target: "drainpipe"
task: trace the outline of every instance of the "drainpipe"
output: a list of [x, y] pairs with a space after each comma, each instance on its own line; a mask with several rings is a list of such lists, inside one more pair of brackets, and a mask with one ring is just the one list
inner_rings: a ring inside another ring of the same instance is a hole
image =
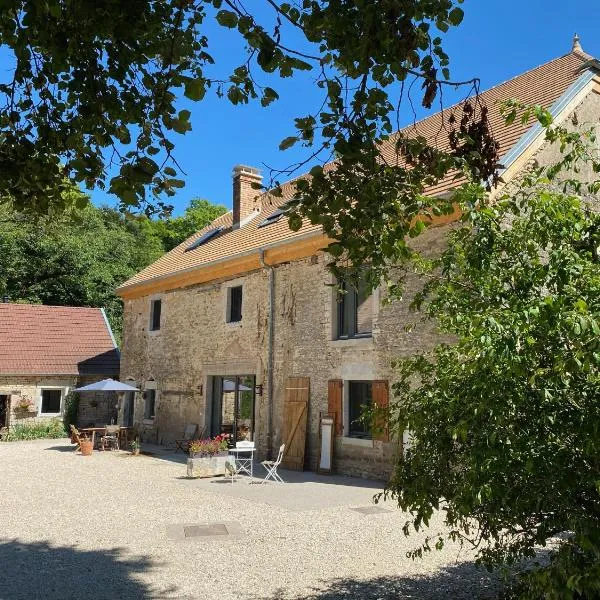
[[268, 314], [268, 345], [267, 368], [267, 394], [269, 403], [268, 408], [267, 435], [267, 454], [270, 459], [272, 452], [273, 409], [274, 411], [273, 394], [273, 379], [274, 341], [274, 320], [275, 298], [275, 279], [274, 266], [265, 264], [264, 255], [264, 249], [260, 248], [259, 253], [260, 263], [263, 269], [268, 270], [269, 291]]

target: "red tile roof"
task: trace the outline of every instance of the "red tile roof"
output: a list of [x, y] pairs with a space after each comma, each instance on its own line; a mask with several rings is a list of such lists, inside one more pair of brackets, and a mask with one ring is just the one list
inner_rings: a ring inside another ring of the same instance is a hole
[[25, 375], [61, 375], [100, 374], [114, 377], [118, 375], [120, 363], [119, 353], [102, 310], [98, 308], [88, 308], [0, 303], [0, 375], [14, 374]]
[[[120, 289], [144, 283], [155, 278], [167, 277], [176, 273], [202, 267], [209, 263], [230, 258], [278, 243], [292, 241], [297, 237], [319, 233], [321, 228], [305, 220], [302, 228], [295, 232], [290, 230], [285, 218], [264, 228], [257, 227], [265, 218], [295, 194], [294, 180], [282, 185], [283, 197], [262, 202], [262, 211], [247, 224], [237, 229], [231, 229], [231, 213], [222, 216], [124, 283]], [[518, 118], [509, 126], [505, 125], [499, 109], [499, 101], [514, 98], [528, 104], [535, 103], [548, 108], [561, 97], [579, 77], [583, 66], [591, 57], [581, 52], [571, 52], [483, 92], [480, 97], [489, 109], [489, 118], [493, 133], [500, 146], [499, 153], [502, 158], [531, 127], [533, 121], [524, 125]], [[401, 130], [406, 135], [422, 135], [435, 147], [444, 148], [448, 147], [448, 118], [454, 107], [450, 107]], [[442, 195], [463, 182], [451, 174], [426, 190], [429, 195]], [[189, 246], [208, 230], [218, 226], [224, 226], [223, 232], [192, 251], [185, 251]], [[381, 155], [390, 163], [403, 162], [395, 150], [394, 135], [391, 140], [382, 145]], [[335, 168], [333, 163], [329, 163], [325, 168]]]

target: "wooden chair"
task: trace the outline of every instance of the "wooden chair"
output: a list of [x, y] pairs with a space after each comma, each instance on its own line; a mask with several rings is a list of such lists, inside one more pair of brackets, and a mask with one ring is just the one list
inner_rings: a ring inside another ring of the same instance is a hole
[[70, 426], [72, 437], [75, 441], [76, 447], [75, 445], [74, 451], [80, 450], [81, 441], [83, 440], [87, 440], [88, 439], [86, 435], [85, 434], [81, 434], [77, 428], [72, 424]]
[[197, 424], [187, 424], [185, 427], [182, 439], [175, 440], [175, 454], [180, 450], [183, 452], [187, 453], [189, 448], [189, 443], [195, 439], [197, 434], [198, 426]]
[[105, 451], [107, 444], [109, 448], [114, 448], [119, 451], [119, 437], [120, 425], [107, 425], [105, 434], [100, 439], [101, 449]]

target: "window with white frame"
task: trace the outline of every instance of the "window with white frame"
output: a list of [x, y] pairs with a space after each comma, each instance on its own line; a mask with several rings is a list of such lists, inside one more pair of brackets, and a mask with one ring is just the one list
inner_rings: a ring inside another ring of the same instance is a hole
[[373, 317], [373, 294], [365, 279], [361, 278], [358, 282], [349, 282], [344, 281], [340, 282], [337, 298], [337, 339], [347, 339], [365, 337], [371, 337], [372, 333]]
[[40, 414], [61, 414], [62, 394], [62, 389], [53, 388], [41, 389], [41, 397]]
[[156, 389], [146, 389], [144, 393], [144, 419], [154, 419], [155, 415], [156, 393]]

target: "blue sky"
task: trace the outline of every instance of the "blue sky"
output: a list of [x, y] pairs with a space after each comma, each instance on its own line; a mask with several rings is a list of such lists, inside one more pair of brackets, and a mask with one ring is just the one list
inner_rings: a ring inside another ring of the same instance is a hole
[[[233, 106], [227, 101], [208, 96], [200, 103], [181, 102], [181, 106], [192, 110], [192, 131], [183, 136], [175, 136], [177, 160], [185, 171], [186, 187], [170, 200], [177, 214], [181, 213], [193, 197], [204, 197], [213, 202], [231, 206], [231, 170], [234, 165], [241, 163], [262, 168], [266, 165], [282, 168], [305, 156], [306, 149], [279, 151], [278, 146], [282, 138], [293, 134], [293, 117], [307, 115], [320, 104], [321, 96], [311, 74], [301, 74], [291, 79], [281, 80], [262, 77], [262, 82], [275, 88], [280, 94], [280, 100], [265, 109], [258, 102], [247, 106]], [[445, 48], [451, 59], [451, 73], [454, 80], [468, 79], [475, 76], [480, 78], [484, 89], [568, 52], [571, 48], [573, 33], [579, 33], [584, 51], [600, 58], [600, 39], [597, 28], [600, 21], [600, 3], [596, 0], [501, 0], [464, 0], [465, 18], [463, 23], [446, 34]], [[242, 45], [236, 35], [211, 24], [208, 34], [216, 57], [225, 64], [236, 66], [240, 63]], [[113, 197], [94, 190], [92, 197], [95, 203], [115, 204]], [[403, 123], [411, 122], [412, 114], [406, 107]], [[448, 92], [445, 103], [455, 99]]]

